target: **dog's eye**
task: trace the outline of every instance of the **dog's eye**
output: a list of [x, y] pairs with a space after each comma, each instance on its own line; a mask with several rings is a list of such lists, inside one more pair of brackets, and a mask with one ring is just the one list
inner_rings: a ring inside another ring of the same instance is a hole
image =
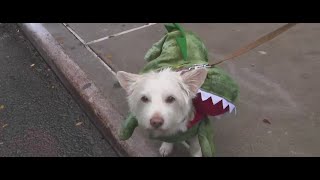
[[166, 103], [171, 103], [175, 101], [175, 98], [172, 96], [170, 96], [166, 98]]
[[145, 103], [149, 101], [149, 100], [146, 96], [142, 96], [141, 98], [141, 102], [142, 101]]

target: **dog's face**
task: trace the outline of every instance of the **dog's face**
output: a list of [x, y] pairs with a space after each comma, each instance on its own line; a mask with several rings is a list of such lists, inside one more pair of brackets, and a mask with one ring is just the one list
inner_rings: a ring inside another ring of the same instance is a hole
[[206, 69], [198, 69], [187, 72], [181, 75], [179, 72], [175, 72], [168, 69], [158, 72], [152, 72], [141, 75], [128, 73], [121, 71], [117, 73], [117, 78], [120, 84], [127, 92], [129, 105], [130, 110], [137, 119], [140, 126], [152, 131], [161, 132], [166, 132], [179, 130], [180, 127], [192, 110], [192, 99], [196, 94], [198, 90], [205, 80], [207, 73]]

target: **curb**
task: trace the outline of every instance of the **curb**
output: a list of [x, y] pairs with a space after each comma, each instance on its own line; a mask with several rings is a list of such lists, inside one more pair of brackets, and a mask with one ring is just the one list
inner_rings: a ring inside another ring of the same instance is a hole
[[36, 48], [43, 58], [55, 73], [74, 98], [85, 111], [98, 129], [109, 142], [116, 152], [121, 156], [128, 156], [132, 157], [145, 156], [157, 156], [157, 153], [138, 135], [133, 136], [130, 140], [122, 141], [118, 138], [118, 132], [122, 122], [123, 118], [101, 93], [92, 80], [88, 78], [85, 72], [68, 56], [60, 45], [41, 23], [18, 23], [19, 26], [26, 36]]

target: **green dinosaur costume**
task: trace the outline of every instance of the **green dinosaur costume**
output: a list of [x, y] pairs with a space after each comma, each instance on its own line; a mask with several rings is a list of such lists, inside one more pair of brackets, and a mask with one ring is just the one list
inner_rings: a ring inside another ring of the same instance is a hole
[[[186, 132], [179, 133], [168, 137], [149, 137], [166, 142], [180, 142], [185, 141], [194, 136], [198, 136], [203, 156], [208, 157], [214, 156], [213, 132], [208, 116], [213, 116], [220, 115], [229, 111], [230, 113], [236, 108], [233, 104], [238, 95], [238, 86], [225, 71], [217, 67], [208, 67], [208, 73], [205, 81], [199, 90], [197, 96], [193, 101], [196, 110], [195, 117], [190, 123]], [[179, 25], [174, 23], [173, 26], [166, 25], [167, 32], [162, 39], [153, 45], [145, 55], [145, 59], [147, 63], [140, 73], [146, 73], [150, 71], [155, 71], [170, 67], [177, 70], [181, 68], [190, 68], [190, 70], [199, 66], [205, 67], [208, 63], [208, 55], [207, 50], [201, 39], [191, 32], [185, 32]], [[133, 115], [129, 114], [120, 131], [120, 139], [125, 140], [129, 139], [138, 125], [137, 121]]]

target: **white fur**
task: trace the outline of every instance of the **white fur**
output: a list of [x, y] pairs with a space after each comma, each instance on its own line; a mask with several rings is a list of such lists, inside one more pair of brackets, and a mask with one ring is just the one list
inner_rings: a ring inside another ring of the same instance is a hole
[[[180, 131], [187, 131], [187, 124], [193, 117], [193, 107], [192, 100], [195, 96], [198, 90], [205, 80], [207, 73], [206, 69], [198, 69], [187, 72], [181, 75], [180, 72], [176, 72], [169, 69], [165, 69], [159, 72], [152, 72], [141, 75], [128, 73], [121, 71], [117, 73], [117, 77], [120, 84], [126, 91], [128, 95], [128, 102], [130, 110], [137, 119], [140, 126], [147, 130], [155, 136], [171, 135]], [[161, 116], [164, 121], [162, 126], [158, 128], [153, 128], [150, 123], [150, 119], [157, 114]], [[173, 144], [163, 142], [159, 151], [162, 156], [166, 156], [173, 150]], [[199, 152], [194, 150], [198, 150], [199, 143], [195, 143], [191, 143], [191, 146], [198, 146], [196, 147], [190, 147], [192, 156], [199, 156]], [[170, 96], [174, 97], [176, 100], [171, 103], [166, 102], [166, 99]], [[144, 103], [140, 98], [144, 95], [149, 101]]]

